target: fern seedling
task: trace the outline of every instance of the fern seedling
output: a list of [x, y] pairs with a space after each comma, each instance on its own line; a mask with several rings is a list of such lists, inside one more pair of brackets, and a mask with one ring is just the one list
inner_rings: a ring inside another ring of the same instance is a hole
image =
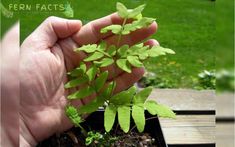
[[[143, 132], [145, 127], [145, 109], [151, 114], [161, 117], [175, 118], [175, 114], [170, 108], [155, 101], [147, 99], [151, 93], [152, 89], [150, 86], [140, 91], [137, 90], [135, 86], [121, 92], [114, 94], [114, 92], [116, 85], [115, 81], [108, 82], [108, 71], [103, 71], [101, 68], [114, 65], [116, 66], [125, 72], [130, 73], [132, 72], [132, 67], [143, 67], [145, 60], [168, 54], [174, 54], [173, 50], [159, 46], [146, 46], [142, 43], [137, 44], [130, 46], [126, 44], [119, 46], [121, 40], [124, 35], [127, 35], [134, 31], [147, 27], [156, 20], [153, 18], [143, 17], [141, 13], [146, 5], [142, 5], [134, 9], [128, 9], [122, 4], [118, 2], [116, 5], [117, 13], [123, 20], [122, 25], [116, 24], [104, 27], [99, 31], [102, 33], [112, 32], [113, 34], [118, 36], [117, 44], [109, 46], [104, 42], [98, 44], [93, 44], [83, 45], [82, 47], [75, 49], [75, 52], [84, 52], [88, 54], [88, 57], [84, 59], [80, 66], [69, 72], [68, 75], [71, 79], [68, 83], [65, 84], [65, 88], [73, 88], [79, 86], [83, 87], [68, 96], [68, 100], [71, 101], [81, 99], [91, 95], [96, 95], [95, 99], [89, 103], [78, 108], [72, 106], [70, 101], [65, 111], [67, 115], [75, 126], [80, 126], [82, 115], [91, 113], [95, 111], [100, 107], [104, 107], [105, 110], [104, 115], [104, 123], [105, 131], [108, 132], [112, 130], [117, 114], [118, 122], [122, 130], [126, 133], [129, 132], [131, 116], [133, 119], [139, 132]], [[128, 20], [132, 20], [133, 21], [127, 24]], [[85, 64], [89, 62], [89, 67]]]

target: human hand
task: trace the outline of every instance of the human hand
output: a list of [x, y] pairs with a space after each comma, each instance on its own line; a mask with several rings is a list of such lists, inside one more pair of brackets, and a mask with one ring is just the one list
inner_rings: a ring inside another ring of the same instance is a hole
[[[74, 52], [73, 49], [86, 44], [98, 43], [102, 40], [106, 41], [109, 44], [116, 44], [117, 36], [110, 34], [112, 33], [104, 34], [99, 33], [100, 29], [107, 25], [116, 24], [122, 24], [122, 19], [115, 13], [105, 17], [91, 22], [83, 26], [79, 20], [68, 20], [55, 17], [50, 17], [43, 22], [31, 35], [26, 38], [21, 47], [20, 72], [20, 124], [21, 131], [20, 136], [21, 142], [30, 146], [35, 146], [37, 142], [42, 140], [57, 132], [61, 132], [73, 127], [63, 110], [67, 103], [66, 98], [72, 91], [64, 89], [64, 85], [67, 81], [66, 73], [76, 67], [86, 57], [86, 53], [80, 52], [79, 54]], [[120, 70], [114, 70], [118, 67], [110, 66], [102, 70], [109, 70], [109, 79], [116, 81], [117, 85], [115, 93], [128, 88], [140, 79], [144, 72], [143, 68], [132, 68], [132, 74], [124, 73]], [[125, 44], [132, 45], [149, 37], [155, 32], [157, 27], [156, 23], [154, 23], [147, 28], [135, 31], [129, 35], [124, 36], [121, 41], [120, 45]], [[74, 105], [79, 106], [89, 102], [93, 97], [86, 98], [86, 99], [74, 102]], [[153, 45], [159, 44], [154, 40], [149, 40], [144, 44]]]

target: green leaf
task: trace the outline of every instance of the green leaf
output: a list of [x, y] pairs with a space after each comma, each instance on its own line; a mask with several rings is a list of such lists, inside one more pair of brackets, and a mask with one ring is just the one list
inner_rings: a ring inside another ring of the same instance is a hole
[[114, 81], [113, 81], [109, 83], [107, 87], [100, 95], [105, 98], [107, 99], [108, 98], [112, 96], [114, 89], [115, 91], [116, 86], [116, 82]]
[[118, 108], [118, 121], [122, 130], [126, 133], [129, 131], [130, 123], [130, 107], [128, 106], [121, 106], [119, 107]]
[[116, 47], [113, 45], [112, 45], [108, 48], [107, 53], [111, 56], [115, 56], [116, 54]]
[[125, 45], [121, 46], [118, 50], [118, 55], [122, 57], [126, 57], [127, 55], [128, 50], [129, 46], [128, 45]]
[[104, 98], [97, 96], [99, 97], [97, 97], [93, 100], [87, 104], [82, 106], [80, 106], [78, 110], [79, 114], [88, 114], [96, 111], [99, 107], [103, 106], [105, 99], [102, 99]]
[[134, 21], [131, 23], [124, 25], [124, 28], [122, 32], [122, 35], [126, 35], [130, 33], [131, 32], [136, 31], [134, 30], [141, 29], [147, 27], [155, 21], [155, 20], [154, 18], [150, 18], [144, 17], [138, 20]]
[[112, 128], [115, 121], [116, 111], [117, 111], [115, 106], [111, 105], [110, 105], [106, 107], [104, 115], [104, 124], [106, 132], [109, 132]]
[[143, 18], [142, 15], [143, 14], [140, 14], [135, 17], [133, 19], [139, 20]]
[[81, 68], [77, 67], [79, 68], [76, 68], [69, 72], [67, 74], [72, 77], [77, 77], [81, 76], [84, 72]]
[[78, 113], [77, 109], [73, 106], [67, 106], [65, 109], [66, 116], [70, 117], [69, 118], [75, 126], [79, 126], [82, 121], [82, 120]]
[[98, 50], [101, 51], [105, 51], [107, 46], [106, 42], [102, 40], [99, 44], [98, 46]]
[[145, 52], [144, 53], [139, 55], [140, 60], [144, 60], [148, 58], [148, 54], [149, 53]]
[[114, 34], [120, 34], [121, 30], [122, 30], [122, 26], [120, 25], [112, 25], [102, 28], [100, 32], [103, 33], [108, 33], [106, 32], [110, 31]]
[[103, 53], [99, 52], [94, 52], [94, 53], [85, 59], [83, 60], [87, 62], [97, 60], [103, 57], [105, 55]]
[[97, 79], [96, 77], [95, 83], [95, 87], [97, 91], [100, 91], [104, 85], [108, 77], [108, 71], [104, 71], [106, 72], [101, 73]]
[[97, 49], [97, 45], [95, 44], [91, 44], [93, 45], [87, 44], [89, 45], [83, 45], [82, 47], [75, 49], [76, 52], [83, 51], [87, 53], [92, 53], [96, 51]]
[[142, 14], [141, 13], [144, 9], [146, 5], [144, 4], [142, 5], [141, 5], [135, 8], [136, 9], [128, 10], [129, 15], [128, 13], [128, 18], [130, 18], [135, 19], [138, 15]]
[[138, 57], [136, 56], [127, 56], [127, 59], [129, 63], [135, 67], [142, 67], [143, 66], [142, 62], [140, 62]]
[[99, 67], [105, 67], [110, 65], [114, 63], [114, 60], [111, 58], [104, 58], [100, 61], [94, 61], [94, 63], [99, 65]]
[[136, 94], [133, 99], [133, 103], [136, 104], [144, 104], [147, 98], [148, 98], [152, 91], [152, 87], [148, 87], [146, 88], [145, 88]]
[[133, 97], [136, 91], [136, 87], [134, 86], [132, 86], [132, 87], [125, 91], [121, 91], [123, 92], [118, 93], [112, 97], [111, 96], [110, 103], [112, 103], [114, 105], [118, 106], [121, 105], [128, 105], [130, 104]]
[[79, 90], [79, 91], [76, 92], [68, 96], [68, 99], [81, 99], [86, 97], [94, 93], [95, 93], [95, 91], [92, 87], [88, 86], [84, 88]]
[[87, 82], [89, 80], [85, 77], [80, 77], [75, 79], [74, 79], [66, 83], [64, 87], [67, 88], [71, 88], [79, 86], [79, 85]]
[[158, 115], [159, 117], [174, 118], [176, 117], [175, 113], [167, 106], [159, 104], [157, 102], [153, 100], [149, 100], [145, 102], [145, 107], [149, 112], [150, 114], [154, 115]]
[[127, 9], [122, 3], [118, 2], [117, 1], [116, 7], [118, 14], [121, 18], [127, 18], [128, 16], [128, 10]]
[[128, 53], [126, 54], [134, 56], [138, 56], [140, 60], [145, 60], [148, 56], [148, 52], [147, 52], [149, 48], [149, 46], [144, 46], [142, 42], [141, 44], [134, 45], [128, 49]]
[[175, 52], [173, 50], [159, 46], [154, 46], [149, 50], [147, 51], [149, 52], [147, 52], [150, 57], [155, 57], [168, 54], [175, 54]]
[[135, 105], [133, 105], [132, 108], [132, 116], [139, 132], [143, 132], [144, 130], [145, 124], [145, 120], [144, 107], [139, 106]]
[[123, 70], [127, 72], [127, 73], [131, 73], [131, 66], [127, 63], [127, 59], [118, 59], [116, 62], [118, 67]]
[[83, 62], [80, 63], [80, 68], [83, 72], [84, 74], [86, 71], [86, 64]]
[[88, 69], [87, 73], [86, 73], [88, 77], [89, 81], [95, 80], [94, 79], [95, 77], [98, 69], [97, 68], [97, 67], [93, 65], [90, 69]]

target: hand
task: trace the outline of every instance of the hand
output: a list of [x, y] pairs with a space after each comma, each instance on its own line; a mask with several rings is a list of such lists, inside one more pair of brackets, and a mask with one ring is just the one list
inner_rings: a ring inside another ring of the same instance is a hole
[[[66, 73], [76, 67], [86, 57], [86, 53], [80, 52], [79, 54], [74, 52], [73, 49], [83, 45], [97, 43], [103, 40], [110, 44], [115, 44], [118, 37], [111, 34], [100, 34], [99, 30], [105, 26], [113, 24], [122, 24], [122, 19], [115, 13], [103, 18], [95, 20], [83, 26], [79, 20], [70, 20], [54, 17], [50, 17], [43, 22], [33, 33], [26, 38], [21, 47], [20, 76], [20, 86], [21, 90], [20, 101], [20, 123], [21, 131], [20, 136], [22, 143], [34, 146], [38, 142], [55, 133], [65, 131], [73, 126], [63, 112], [67, 102], [66, 97], [73, 91], [65, 90], [64, 85], [67, 81]], [[109, 79], [114, 79], [117, 83], [116, 92], [126, 89], [132, 85], [140, 79], [144, 72], [143, 68], [132, 68], [132, 74], [124, 73], [120, 70], [116, 71], [114, 66], [110, 66], [102, 70], [109, 70]], [[154, 23], [147, 28], [136, 31], [122, 38], [120, 45], [125, 44], [132, 45], [150, 36], [155, 32], [157, 27], [156, 23]], [[74, 102], [74, 105], [79, 106], [89, 102], [93, 97], [89, 97], [81, 101]], [[150, 40], [145, 43], [151, 45], [155, 45], [158, 43], [154, 40]]]

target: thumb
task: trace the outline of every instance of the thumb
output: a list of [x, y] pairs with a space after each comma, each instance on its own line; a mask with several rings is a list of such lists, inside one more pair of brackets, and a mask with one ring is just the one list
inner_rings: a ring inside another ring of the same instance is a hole
[[23, 43], [23, 44], [26, 42], [35, 46], [35, 44], [39, 44], [40, 42], [40, 47], [49, 47], [53, 46], [58, 39], [62, 39], [70, 36], [77, 32], [81, 28], [82, 24], [80, 20], [70, 20], [53, 16], [50, 16], [40, 24], [32, 34], [27, 37]]

